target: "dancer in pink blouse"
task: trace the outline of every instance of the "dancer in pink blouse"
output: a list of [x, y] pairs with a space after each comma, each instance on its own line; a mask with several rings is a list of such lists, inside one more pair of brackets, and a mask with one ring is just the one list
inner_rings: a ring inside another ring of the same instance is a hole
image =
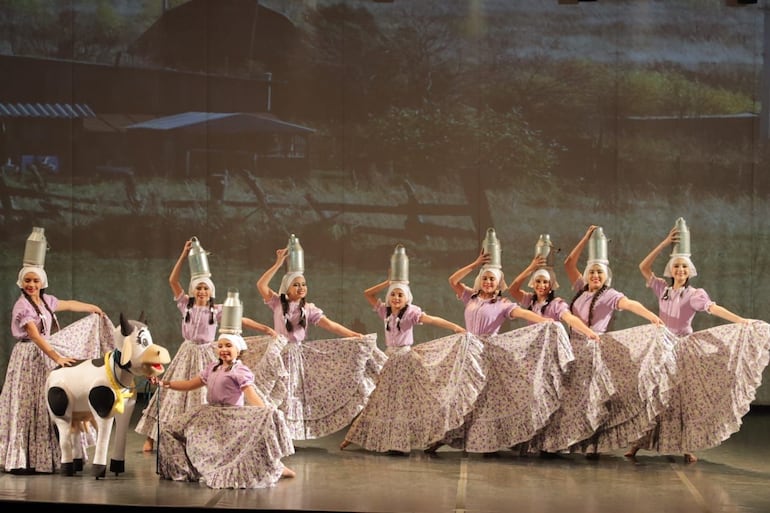
[[[182, 250], [169, 275], [168, 280], [176, 306], [180, 313], [181, 330], [183, 341], [173, 358], [164, 375], [167, 380], [186, 380], [194, 377], [204, 369], [208, 364], [217, 360], [214, 345], [219, 322], [222, 316], [222, 303], [216, 303], [216, 289], [208, 271], [208, 262], [205, 263], [205, 269], [192, 269], [188, 288], [186, 292], [182, 286], [181, 275], [184, 264], [190, 259], [191, 251], [198, 240], [194, 237], [185, 242]], [[135, 427], [135, 431], [146, 436], [143, 448], [144, 453], [152, 451], [159, 431], [159, 425], [168, 422], [172, 419], [206, 402], [206, 390], [202, 387], [187, 394], [172, 394], [159, 404], [157, 394], [153, 393]], [[242, 321], [244, 327], [265, 333], [269, 335], [278, 336], [272, 328], [243, 316]]]
[[[649, 436], [635, 443], [625, 455], [632, 459], [640, 448], [666, 453], [675, 452], [684, 453], [684, 461], [689, 464], [698, 460], [692, 451], [716, 446], [739, 429], [742, 415], [747, 413], [768, 362], [769, 336], [768, 323], [748, 320], [715, 303], [704, 289], [694, 287], [690, 280], [698, 275], [691, 258], [689, 230], [684, 219], [679, 218], [667, 235], [639, 264], [639, 270], [658, 300], [659, 313], [666, 325], [678, 338], [675, 348], [677, 358], [678, 384], [674, 391], [668, 407]], [[692, 322], [697, 312], [704, 312], [733, 323], [693, 333]], [[673, 248], [663, 274], [666, 279], [656, 276], [651, 269], [655, 260], [668, 245]]]
[[[52, 344], [52, 335], [60, 329], [56, 313], [62, 311], [104, 314], [99, 306], [75, 300], [61, 300], [45, 291], [48, 286], [48, 277], [43, 268], [36, 266], [25, 266], [20, 270], [16, 283], [21, 293], [12, 310], [11, 333], [16, 342], [11, 353], [0, 400], [0, 468], [6, 472], [23, 474], [36, 473], [51, 473], [60, 467], [59, 445], [54, 427], [50, 420], [45, 394], [45, 382], [49, 372], [55, 365], [69, 366], [77, 360], [70, 354], [64, 354]], [[86, 340], [79, 340], [76, 344], [84, 344]]]
[[[289, 247], [277, 249], [275, 263], [264, 272], [257, 282], [257, 287], [265, 303], [273, 311], [274, 329], [285, 344], [281, 352], [288, 376], [284, 396], [278, 399], [280, 409], [284, 412], [294, 440], [313, 439], [329, 435], [347, 426], [363, 408], [374, 387], [375, 379], [387, 357], [376, 345], [376, 334], [365, 335], [356, 332], [327, 317], [322, 309], [307, 300], [308, 288], [304, 273], [304, 260], [299, 269], [288, 269], [282, 278], [278, 292], [270, 288], [270, 282], [290, 255], [291, 241], [297, 241], [292, 235]], [[317, 326], [343, 338], [320, 340], [306, 340], [310, 326]]]
[[172, 420], [162, 428], [159, 452], [159, 473], [163, 478], [180, 481], [200, 481], [212, 488], [259, 488], [273, 486], [282, 478], [294, 477], [296, 473], [282, 463], [281, 459], [294, 453], [291, 436], [282, 413], [270, 405], [265, 404], [255, 388], [254, 375], [240, 360], [241, 353], [247, 349], [244, 339], [238, 334], [221, 333], [217, 341], [218, 359], [208, 364], [200, 374], [188, 380], [154, 380], [167, 395], [206, 388], [206, 402]]
[[[560, 375], [572, 357], [568, 337], [562, 325], [524, 308], [502, 296], [504, 285], [503, 273], [500, 267], [499, 243], [490, 228], [481, 251], [474, 261], [454, 272], [448, 280], [458, 298], [465, 304], [464, 314], [466, 330], [482, 341], [486, 380], [476, 403], [463, 426], [447, 433], [443, 439], [427, 448], [428, 453], [434, 452], [443, 444], [469, 452], [490, 453], [509, 449], [528, 441], [543, 428], [560, 403]], [[518, 319], [531, 323], [527, 326], [500, 333], [500, 329], [506, 321]], [[462, 280], [476, 268], [480, 268], [472, 287], [465, 285]]]
[[[663, 409], [674, 372], [672, 347], [662, 329], [662, 321], [640, 303], [611, 287], [612, 275], [607, 254], [607, 239], [600, 227], [591, 225], [565, 261], [566, 271], [576, 293], [570, 305], [570, 311], [594, 332], [601, 335], [599, 341], [588, 339], [573, 329], [571, 340], [575, 357], [565, 389], [563, 407], [539, 436], [535, 447], [550, 453], [568, 450], [587, 452], [587, 456], [595, 458], [603, 451], [621, 448], [624, 440], [634, 440], [651, 429], [656, 414]], [[649, 321], [651, 325], [609, 332], [607, 331], [616, 310], [627, 310]], [[590, 243], [589, 253], [584, 272], [578, 270], [578, 261], [585, 247]], [[669, 369], [667, 374], [660, 369]]]
[[[366, 289], [364, 295], [376, 314], [384, 322], [385, 336], [388, 357], [377, 380], [377, 385], [363, 411], [354, 421], [340, 447], [355, 443], [368, 450], [403, 454], [415, 449], [424, 449], [444, 436], [447, 431], [459, 427], [473, 407], [484, 379], [481, 343], [474, 337], [468, 337], [463, 327], [437, 316], [429, 315], [414, 304], [408, 278], [408, 260], [403, 246], [398, 245], [391, 259], [390, 279]], [[429, 324], [452, 331], [456, 334], [418, 344], [414, 343], [414, 327], [421, 324]], [[386, 290], [385, 303], [376, 296]]]

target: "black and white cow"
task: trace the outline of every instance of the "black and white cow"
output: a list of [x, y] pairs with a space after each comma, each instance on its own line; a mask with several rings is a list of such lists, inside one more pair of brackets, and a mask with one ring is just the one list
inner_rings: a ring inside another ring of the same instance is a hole
[[[73, 475], [78, 465], [73, 463], [74, 453], [80, 453], [80, 444], [74, 440], [80, 434], [73, 424], [91, 420], [97, 425], [97, 439], [93, 462], [93, 475], [98, 479], [105, 476], [108, 447], [114, 422], [117, 427], [109, 470], [117, 475], [125, 470], [125, 448], [128, 429], [136, 399], [134, 377], [139, 376], [149, 377], [158, 376], [164, 372], [164, 364], [170, 363], [170, 357], [167, 349], [153, 343], [150, 331], [143, 322], [125, 319], [121, 312], [119, 327], [115, 327], [114, 336], [115, 350], [95, 359], [80, 361], [69, 367], [59, 367], [50, 372], [47, 382], [47, 402], [50, 415], [58, 429], [61, 451], [62, 475]], [[82, 459], [78, 458], [80, 464], [78, 470], [82, 467]]]

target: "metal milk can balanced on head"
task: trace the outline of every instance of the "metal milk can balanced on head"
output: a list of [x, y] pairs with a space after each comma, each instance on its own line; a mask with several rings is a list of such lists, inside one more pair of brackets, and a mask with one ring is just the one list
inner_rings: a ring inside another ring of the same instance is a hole
[[242, 322], [243, 304], [239, 297], [239, 291], [235, 288], [229, 288], [227, 292], [227, 297], [223, 304], [222, 316], [220, 324], [220, 332], [224, 333], [240, 335], [242, 332]]
[[26, 241], [23, 259], [23, 265], [44, 268], [46, 252], [48, 248], [47, 240], [44, 233], [44, 228], [40, 227], [33, 227], [33, 229]]
[[188, 259], [191, 275], [191, 279], [203, 278], [207, 278], [211, 276], [208, 259], [208, 252], [203, 249], [197, 237], [191, 237], [192, 245], [188, 254]]
[[288, 253], [286, 262], [287, 266], [286, 273], [291, 273], [296, 272], [304, 274], [305, 269], [304, 260], [304, 251], [298, 238], [293, 234], [291, 234], [287, 246]]
[[497, 237], [494, 228], [488, 228], [484, 239], [482, 243], [483, 252], [490, 256], [490, 261], [483, 266], [486, 268], [493, 268], [500, 269], [502, 268], [501, 261], [501, 247], [500, 242]]

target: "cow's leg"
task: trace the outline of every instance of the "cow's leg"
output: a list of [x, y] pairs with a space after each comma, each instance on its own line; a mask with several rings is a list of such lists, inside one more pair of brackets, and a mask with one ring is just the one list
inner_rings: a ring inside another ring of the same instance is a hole
[[125, 472], [125, 464], [126, 442], [130, 421], [132, 417], [136, 402], [135, 394], [124, 402], [124, 412], [115, 416], [115, 422], [116, 430], [113, 442], [112, 454], [110, 462], [110, 471], [116, 475]]
[[55, 417], [54, 422], [58, 431], [60, 449], [61, 453], [61, 475], [72, 476], [75, 472], [73, 462], [73, 452], [71, 420], [66, 417]]
[[82, 471], [84, 467], [84, 441], [85, 435], [83, 431], [84, 422], [80, 421], [75, 421], [71, 429], [72, 438], [71, 442], [73, 447], [73, 461], [74, 471], [77, 472]]
[[89, 393], [89, 402], [97, 427], [98, 432], [96, 446], [92, 465], [93, 471], [93, 475], [98, 479], [105, 476], [106, 472], [106, 463], [109, 443], [114, 420], [113, 412], [113, 408], [116, 395], [111, 388], [103, 386], [96, 386]]
[[56, 386], [48, 388], [47, 395], [47, 402], [50, 415], [58, 431], [58, 435], [61, 455], [61, 474], [70, 476], [74, 475], [72, 433], [72, 422], [71, 401], [63, 388]]
[[97, 440], [92, 465], [92, 475], [97, 479], [106, 476], [106, 464], [109, 442], [114, 421], [114, 417], [101, 418], [97, 416], [96, 421], [98, 432]]

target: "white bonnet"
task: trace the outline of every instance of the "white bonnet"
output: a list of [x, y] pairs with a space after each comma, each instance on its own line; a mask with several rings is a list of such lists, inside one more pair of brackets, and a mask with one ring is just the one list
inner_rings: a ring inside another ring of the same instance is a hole
[[474, 282], [474, 286], [473, 287], [474, 291], [478, 291], [481, 289], [482, 277], [486, 272], [493, 274], [497, 278], [498, 284], [498, 289], [502, 288], [503, 284], [503, 273], [501, 269], [494, 267], [482, 266]]
[[292, 272], [287, 272], [283, 277], [281, 281], [278, 293], [281, 294], [286, 294], [292, 282], [298, 277], [302, 277], [304, 276], [303, 272], [296, 271]]
[[190, 280], [188, 291], [188, 295], [193, 296], [195, 295], [195, 289], [197, 288], [198, 284], [203, 283], [207, 285], [210, 291], [210, 295], [212, 298], [216, 297], [215, 287], [212, 281], [209, 277], [195, 277]]
[[530, 281], [529, 279], [528, 287], [533, 288], [535, 287], [535, 281], [538, 276], [544, 276], [549, 280], [550, 284], [551, 290], [557, 290], [559, 287], [558, 283], [555, 277], [555, 273], [547, 268], [539, 268], [531, 274]]
[[391, 293], [394, 289], [398, 289], [402, 290], [407, 299], [407, 303], [411, 304], [413, 301], [413, 296], [410, 288], [407, 282], [399, 281], [391, 281], [387, 290], [385, 297], [387, 303]]
[[235, 334], [225, 333], [220, 333], [217, 339], [226, 339], [230, 341], [238, 348], [239, 352], [245, 351], [247, 349], [247, 345], [243, 337], [239, 335]]
[[595, 265], [600, 266], [604, 271], [607, 277], [605, 284], [607, 287], [611, 287], [612, 276], [612, 272], [606, 260], [589, 260], [584, 271], [583, 275], [583, 279], [586, 284], [589, 282], [588, 276], [589, 274], [589, 270]]
[[687, 262], [689, 269], [689, 277], [693, 277], [697, 276], [697, 272], [696, 268], [692, 262], [690, 255], [685, 253], [679, 254], [672, 254], [664, 270], [664, 276], [670, 278], [673, 276], [672, 269], [674, 260], [679, 259], [685, 260]]
[[26, 274], [31, 273], [37, 274], [40, 279], [42, 283], [41, 288], [44, 289], [48, 287], [48, 279], [46, 273], [42, 267], [32, 266], [24, 266], [20, 271], [18, 275], [17, 284], [18, 288], [24, 288], [23, 279]]

